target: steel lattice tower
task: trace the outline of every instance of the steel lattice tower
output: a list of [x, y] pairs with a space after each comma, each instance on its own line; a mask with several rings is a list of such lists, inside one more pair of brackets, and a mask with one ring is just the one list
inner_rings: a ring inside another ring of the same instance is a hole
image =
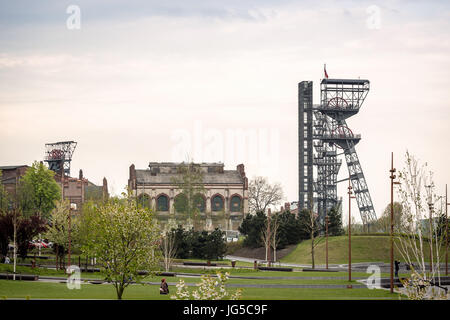
[[49, 143], [45, 145], [46, 148], [44, 160], [48, 163], [49, 169], [53, 171], [58, 174], [61, 174], [61, 170], [64, 170], [64, 174], [70, 176], [70, 167], [72, 156], [78, 142], [70, 141], [62, 141], [64, 142]]
[[[357, 201], [362, 221], [366, 225], [376, 220], [376, 215], [364, 175], [356, 151], [355, 146], [360, 140], [362, 136], [353, 134], [346, 124], [346, 119], [357, 114], [368, 93], [370, 85], [369, 80], [333, 79], [322, 79], [320, 94], [321, 100], [319, 105], [312, 105], [312, 81], [306, 81], [299, 83], [299, 198], [299, 208], [314, 208], [322, 221], [327, 211], [340, 204], [337, 194], [337, 177], [342, 161], [338, 159], [339, 155], [344, 154], [348, 169], [349, 175]], [[313, 199], [313, 204], [309, 203], [307, 199]]]

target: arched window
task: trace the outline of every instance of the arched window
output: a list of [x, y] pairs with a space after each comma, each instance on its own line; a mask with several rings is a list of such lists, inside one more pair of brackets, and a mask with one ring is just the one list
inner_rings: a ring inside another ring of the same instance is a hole
[[163, 194], [162, 194], [158, 196], [157, 201], [157, 211], [169, 211], [169, 200], [167, 196]]
[[149, 195], [145, 194], [140, 194], [137, 199], [138, 205], [140, 205], [145, 208], [149, 208], [150, 206], [150, 199]]
[[183, 193], [179, 193], [174, 199], [174, 207], [176, 212], [179, 213], [184, 213], [186, 212], [187, 204], [187, 196]]
[[218, 195], [216, 195], [212, 197], [211, 201], [211, 205], [212, 211], [222, 211], [224, 208], [224, 202], [222, 196]]
[[197, 208], [198, 208], [201, 213], [204, 213], [206, 208], [206, 199], [199, 193], [194, 196], [194, 203]]
[[241, 210], [241, 197], [238, 195], [233, 195], [231, 198], [230, 202], [231, 206], [231, 212], [240, 212]]

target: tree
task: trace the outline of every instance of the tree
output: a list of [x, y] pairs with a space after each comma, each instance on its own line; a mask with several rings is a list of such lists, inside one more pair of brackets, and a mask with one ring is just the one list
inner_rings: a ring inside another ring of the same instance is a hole
[[243, 242], [243, 246], [254, 248], [260, 247], [263, 245], [261, 237], [261, 233], [265, 228], [266, 219], [266, 215], [262, 212], [258, 212], [254, 215], [247, 215], [243, 220], [241, 224], [238, 229], [240, 233], [246, 236]]
[[175, 225], [171, 224], [169, 220], [169, 223], [164, 228], [161, 234], [161, 242], [160, 244], [162, 255], [163, 253], [165, 271], [168, 272], [172, 266], [173, 260], [176, 254], [176, 249], [175, 245], [176, 235]]
[[[391, 228], [391, 206], [389, 203], [384, 210], [381, 216], [377, 221], [377, 225], [379, 230], [386, 233], [389, 233]], [[394, 208], [394, 231], [398, 231], [400, 227], [402, 219], [402, 204], [398, 202], [393, 202]]]
[[35, 214], [29, 217], [25, 217], [21, 216], [17, 217], [17, 248], [19, 256], [23, 259], [25, 259], [27, 255], [30, 241], [35, 237], [40, 234], [46, 231], [47, 225], [46, 220], [42, 219], [39, 215]]
[[[411, 299], [446, 299], [448, 295], [443, 292], [431, 287], [431, 283], [437, 278], [437, 283], [440, 283], [440, 275], [439, 268], [441, 248], [444, 240], [438, 235], [437, 228], [433, 227], [433, 222], [436, 216], [443, 215], [439, 210], [439, 202], [441, 197], [437, 196], [434, 190], [433, 173], [427, 170], [427, 164], [422, 164], [413, 156], [407, 152], [405, 156], [405, 164], [403, 169], [399, 173], [400, 186], [398, 192], [398, 197], [402, 207], [402, 218], [398, 230], [395, 231], [395, 244], [402, 257], [410, 266], [414, 265], [410, 279], [402, 281], [405, 288], [406, 295]], [[427, 259], [429, 263], [427, 267], [426, 263]]]
[[266, 178], [262, 177], [257, 177], [250, 181], [249, 186], [249, 206], [250, 212], [254, 213], [261, 212], [266, 212], [267, 207], [278, 205], [283, 198], [283, 192], [280, 184], [276, 183], [272, 185], [268, 182]]
[[205, 190], [203, 182], [203, 174], [199, 165], [192, 162], [188, 163], [183, 163], [179, 165], [177, 169], [178, 175], [172, 181], [180, 191], [181, 194], [174, 198], [174, 206], [176, 211], [184, 215], [188, 219], [188, 223], [193, 220], [194, 228], [197, 229], [198, 217], [200, 210], [199, 208], [203, 202], [203, 197]]
[[171, 296], [171, 299], [182, 300], [223, 300], [227, 299], [232, 300], [236, 300], [240, 299], [242, 293], [242, 289], [238, 289], [233, 293], [227, 291], [226, 284], [230, 273], [223, 274], [219, 271], [214, 279], [211, 275], [203, 275], [201, 278], [201, 282], [197, 285], [198, 289], [190, 291], [186, 286], [184, 280], [180, 279], [178, 284], [176, 285], [177, 289], [176, 294]]
[[7, 212], [10, 201], [11, 200], [9, 195], [4, 186], [2, 180], [2, 172], [0, 169], [0, 214], [5, 213]]
[[319, 222], [318, 215], [311, 210], [305, 209], [300, 211], [300, 221], [301, 227], [304, 232], [308, 234], [311, 240], [311, 250], [312, 268], [315, 268], [315, 248], [320, 242], [320, 238], [317, 242], [315, 238], [319, 235], [318, 234], [322, 227]]
[[340, 212], [338, 211], [336, 207], [333, 207], [328, 213], [328, 234], [331, 236], [336, 236], [343, 235], [345, 232], [343, 228], [342, 221], [342, 216]]
[[54, 207], [54, 201], [61, 198], [61, 194], [60, 187], [54, 179], [54, 172], [46, 168], [42, 162], [34, 162], [30, 169], [29, 167], [19, 183], [18, 202], [20, 210], [23, 214], [28, 215], [36, 213], [43, 218], [47, 218]]
[[118, 300], [122, 298], [123, 292], [132, 281], [140, 282], [145, 276], [140, 271], [150, 271], [158, 265], [160, 254], [159, 248], [160, 232], [156, 221], [151, 211], [138, 205], [130, 193], [123, 195], [124, 199], [112, 199], [97, 207], [94, 214], [89, 221], [92, 232], [87, 243], [81, 248], [85, 254], [96, 257], [106, 275], [106, 279], [111, 281], [116, 290]]
[[0, 253], [1, 257], [0, 261], [3, 261], [3, 258], [7, 255], [8, 251], [8, 246], [13, 236], [14, 230], [14, 214], [11, 212], [1, 212], [0, 215]]
[[[68, 200], [62, 201], [57, 201], [56, 206], [52, 211], [49, 220], [49, 224], [47, 231], [44, 235], [45, 237], [54, 243], [54, 247], [58, 256], [61, 260], [59, 261], [64, 261], [65, 255], [68, 249], [69, 239], [69, 215], [71, 214], [70, 209], [70, 204]], [[71, 225], [70, 229], [71, 237], [71, 245], [75, 247], [78, 241], [79, 229], [79, 217], [71, 217]]]

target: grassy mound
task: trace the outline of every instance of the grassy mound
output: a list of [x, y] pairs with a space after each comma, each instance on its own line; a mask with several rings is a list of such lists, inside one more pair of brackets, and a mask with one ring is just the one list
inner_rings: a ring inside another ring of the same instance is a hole
[[[389, 236], [383, 236], [357, 235], [352, 237], [352, 262], [390, 262], [390, 240]], [[328, 258], [329, 264], [344, 264], [348, 262], [348, 236], [338, 236], [336, 237], [329, 237], [328, 244]], [[286, 263], [311, 264], [311, 240], [305, 240], [300, 244], [289, 254], [280, 260]], [[315, 248], [315, 264], [325, 264], [326, 248], [325, 238], [315, 239], [319, 242]], [[394, 245], [394, 258], [402, 261], [402, 257]], [[426, 254], [429, 250], [425, 249]], [[428, 248], [427, 243], [425, 248]]]

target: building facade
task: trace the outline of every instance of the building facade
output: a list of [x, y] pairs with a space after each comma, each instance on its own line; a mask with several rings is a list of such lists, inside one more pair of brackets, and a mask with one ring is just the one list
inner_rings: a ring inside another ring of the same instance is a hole
[[83, 171], [80, 169], [78, 178], [65, 175], [61, 184], [61, 174], [56, 173], [54, 177], [56, 182], [62, 187], [62, 197], [67, 200], [72, 204], [76, 204], [76, 213], [80, 212], [82, 207], [83, 203], [90, 200], [94, 200], [98, 201], [107, 199], [109, 196], [108, 192], [107, 181], [104, 177], [102, 186], [98, 186], [93, 183], [83, 176]]
[[[199, 210], [199, 222], [203, 230], [211, 231], [218, 228], [224, 231], [236, 231], [249, 211], [248, 200], [248, 183], [243, 164], [238, 165], [235, 170], [224, 170], [224, 163], [202, 163], [193, 165], [200, 167], [203, 178], [204, 194], [199, 194], [201, 200], [198, 206]], [[133, 163], [129, 168], [129, 175], [128, 186], [138, 200], [156, 212], [156, 217], [162, 225], [171, 222], [189, 227], [189, 220], [176, 210], [174, 204], [176, 198], [182, 193], [174, 181], [179, 176], [178, 167], [183, 164], [168, 162], [160, 163], [150, 162], [148, 169], [136, 169]]]
[[15, 197], [17, 188], [19, 183], [19, 179], [24, 175], [26, 171], [29, 167], [28, 165], [18, 165], [14, 166], [0, 166], [1, 176], [1, 181], [7, 193], [13, 198]]

